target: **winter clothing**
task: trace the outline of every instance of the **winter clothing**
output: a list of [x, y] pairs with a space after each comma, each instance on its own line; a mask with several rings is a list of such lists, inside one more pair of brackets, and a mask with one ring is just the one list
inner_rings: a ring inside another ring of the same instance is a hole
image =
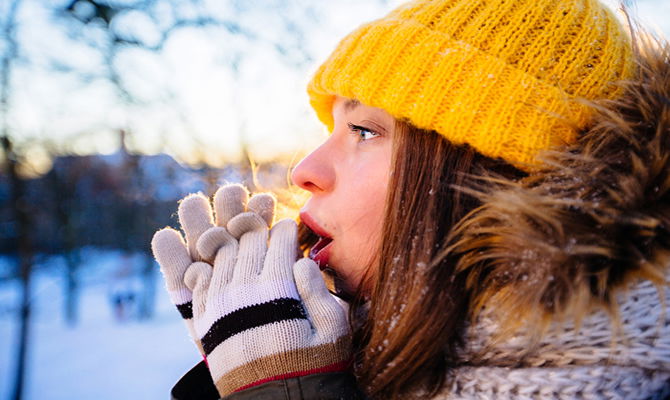
[[205, 262], [192, 263], [183, 278], [193, 295], [193, 310], [195, 330], [202, 342], [211, 375], [221, 396], [274, 380], [326, 372], [342, 371], [347, 369], [351, 352], [349, 328], [345, 311], [329, 292], [316, 263], [308, 258], [298, 259], [297, 224], [291, 219], [283, 219], [273, 226], [269, 236], [267, 223], [255, 212], [245, 212], [231, 219], [225, 228], [215, 227], [205, 231], [198, 242], [199, 251], [203, 240], [208, 241], [211, 251], [202, 253], [216, 254], [213, 268]]
[[294, 221], [287, 219], [277, 222], [268, 235], [268, 229], [274, 218], [275, 198], [266, 194], [256, 194], [247, 203], [248, 193], [244, 187], [235, 184], [222, 187], [215, 196], [216, 226], [209, 201], [201, 194], [187, 196], [180, 204], [178, 215], [186, 237], [186, 243], [177, 231], [167, 228], [156, 233], [152, 242], [153, 250], [164, 274], [170, 295], [185, 319], [196, 344], [206, 358], [211, 382], [215, 384], [215, 393], [222, 396], [275, 380], [321, 373], [344, 371], [349, 365], [351, 347], [346, 312], [327, 290], [317, 264], [309, 259], [298, 260], [297, 226]]
[[[154, 235], [151, 245], [154, 256], [159, 264], [164, 277], [170, 298], [184, 320], [190, 335], [201, 354], [205, 355], [200, 338], [193, 327], [192, 295], [191, 290], [186, 287], [184, 280], [184, 276], [188, 267], [194, 262], [204, 260], [213, 260], [214, 254], [201, 255], [196, 248], [198, 240], [203, 233], [215, 225], [214, 216], [216, 217], [216, 226], [225, 226], [231, 218], [247, 210], [254, 211], [264, 219], [269, 227], [273, 222], [275, 206], [275, 198], [268, 194], [258, 194], [249, 199], [249, 194], [246, 188], [239, 184], [232, 184], [221, 187], [216, 193], [214, 197], [215, 214], [213, 215], [209, 200], [201, 194], [189, 195], [181, 201], [178, 210], [179, 219], [186, 241], [180, 233], [170, 228], [160, 230]], [[206, 248], [207, 241], [203, 241]]]
[[[195, 331], [193, 323], [192, 300], [192, 293], [186, 286], [183, 278], [187, 269], [194, 261], [198, 261], [200, 258], [195, 249], [195, 243], [200, 234], [211, 226], [211, 208], [207, 199], [200, 195], [193, 195], [184, 199], [180, 204], [178, 211], [180, 221], [186, 237], [186, 243], [180, 233], [170, 228], [163, 229], [155, 233], [151, 243], [154, 256], [159, 264], [166, 283], [169, 296], [172, 302], [177, 308], [187, 327], [189, 334], [202, 355], [204, 354], [200, 339]], [[206, 210], [204, 218], [187, 218], [192, 214], [197, 214], [201, 209]], [[196, 226], [189, 226], [188, 221], [194, 221]]]
[[[475, 303], [484, 307], [467, 331], [462, 365], [454, 371], [452, 383], [437, 399], [536, 398], [661, 399], [670, 397], [670, 287], [670, 61], [670, 48], [655, 49], [640, 42], [639, 75], [625, 86], [625, 94], [615, 102], [603, 102], [588, 129], [581, 133], [576, 143], [552, 153], [547, 167], [518, 182], [501, 183], [483, 195], [484, 207], [464, 221], [456, 233], [454, 251], [462, 253], [461, 270], [468, 274]], [[263, 384], [255, 389], [283, 398], [285, 391]], [[352, 383], [336, 383], [325, 378], [319, 384], [334, 384], [336, 390], [355, 390]], [[190, 372], [181, 383], [197, 381], [198, 373]], [[233, 400], [244, 391], [228, 397]], [[297, 384], [289, 379], [285, 384]]]
[[464, 367], [457, 370], [451, 395], [442, 398], [483, 397], [660, 399], [670, 397], [670, 315], [665, 305], [670, 304], [670, 93], [670, 46], [651, 42], [643, 36], [636, 43], [639, 48], [639, 76], [626, 84], [622, 99], [600, 103], [600, 110], [575, 144], [547, 155], [547, 167], [518, 182], [504, 182], [480, 195], [485, 204], [455, 229], [453, 253], [460, 254], [459, 270], [467, 275], [478, 321], [469, 329], [463, 354]]
[[[670, 397], [670, 273], [670, 48], [654, 46], [639, 37], [635, 55], [625, 33], [609, 11], [593, 1], [420, 1], [402, 6], [383, 19], [367, 24], [343, 40], [328, 61], [318, 70], [308, 89], [316, 113], [332, 129], [331, 108], [334, 94], [356, 99], [367, 105], [378, 107], [421, 128], [435, 130], [454, 143], [467, 143], [485, 155], [502, 158], [532, 173], [517, 182], [498, 177], [470, 191], [484, 203], [451, 231], [451, 251], [473, 303], [471, 321], [466, 330], [459, 361], [448, 377], [449, 385], [434, 399], [574, 399], [661, 399]], [[340, 372], [293, 377], [262, 384], [228, 395], [225, 399], [264, 398], [363, 398], [350, 375]], [[172, 390], [175, 399], [188, 399], [182, 393], [193, 385], [211, 390], [214, 384], [201, 366], [194, 369]]]
[[[223, 399], [228, 400], [311, 400], [315, 399], [324, 400], [364, 400], [364, 396], [357, 388], [355, 379], [352, 374], [344, 372], [331, 372], [314, 374], [298, 377], [272, 381], [232, 394]], [[176, 400], [216, 400], [220, 398], [204, 361], [199, 363], [180, 379], [171, 392], [171, 399]]]
[[613, 14], [595, 0], [517, 0], [513, 1], [467, 0], [430, 1], [416, 0], [401, 6], [383, 18], [361, 26], [342, 40], [330, 57], [317, 71], [308, 86], [310, 101], [318, 116], [332, 132], [333, 127], [332, 106], [335, 95], [357, 99], [366, 105], [381, 108], [398, 119], [406, 119], [419, 128], [436, 131], [455, 144], [467, 143], [484, 155], [502, 158], [523, 169], [532, 169], [538, 152], [560, 144], [574, 142], [577, 130], [585, 126], [592, 111], [577, 99], [592, 99], [616, 98], [621, 93], [614, 82], [631, 77], [633, 69], [630, 41]]
[[466, 342], [468, 347], [463, 357], [464, 366], [457, 369], [453, 385], [435, 399], [485, 398], [558, 399], [590, 398], [595, 399], [664, 399], [670, 395], [670, 326], [667, 313], [660, 304], [660, 299], [670, 300], [666, 291], [662, 298], [654, 285], [648, 280], [631, 285], [620, 297], [621, 329], [618, 333], [610, 316], [603, 310], [588, 314], [577, 328], [573, 322], [563, 325], [555, 323], [537, 344], [526, 335], [515, 335], [498, 344], [494, 336], [507, 327], [493, 311], [481, 319], [470, 331]]

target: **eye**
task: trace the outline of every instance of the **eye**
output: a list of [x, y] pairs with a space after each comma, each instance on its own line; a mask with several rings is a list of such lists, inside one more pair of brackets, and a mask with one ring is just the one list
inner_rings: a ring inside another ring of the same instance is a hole
[[351, 123], [347, 123], [352, 134], [359, 136], [359, 141], [366, 141], [373, 138], [381, 135], [372, 130], [369, 129], [362, 126], [356, 125]]

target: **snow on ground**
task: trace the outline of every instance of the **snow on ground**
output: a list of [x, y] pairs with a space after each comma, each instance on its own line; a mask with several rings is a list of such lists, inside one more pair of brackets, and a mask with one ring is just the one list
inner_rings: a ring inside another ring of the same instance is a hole
[[[89, 250], [83, 254], [88, 261], [82, 269], [83, 286], [81, 294], [79, 323], [73, 328], [66, 326], [63, 315], [64, 306], [62, 260], [54, 257], [47, 260], [45, 265], [38, 266], [32, 286], [34, 310], [32, 318], [25, 399], [57, 400], [64, 399], [168, 399], [171, 387], [183, 373], [200, 360], [197, 350], [190, 340], [181, 319], [167, 297], [161, 276], [156, 265], [156, 306], [154, 318], [144, 322], [133, 320], [119, 322], [115, 319], [109, 297], [111, 272], [120, 258], [118, 252]], [[10, 399], [15, 374], [14, 366], [17, 347], [18, 322], [15, 314], [20, 292], [17, 281], [0, 282], [0, 399]], [[7, 261], [0, 259], [0, 270]]]

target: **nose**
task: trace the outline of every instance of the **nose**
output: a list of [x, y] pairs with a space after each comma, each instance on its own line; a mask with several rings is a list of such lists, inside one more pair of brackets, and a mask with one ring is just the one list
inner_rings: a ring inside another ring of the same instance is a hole
[[330, 140], [329, 139], [301, 160], [294, 168], [291, 174], [291, 179], [294, 184], [305, 190], [309, 191], [314, 194], [318, 193], [331, 191], [334, 187], [336, 174], [335, 171], [335, 152], [329, 151], [328, 144]]

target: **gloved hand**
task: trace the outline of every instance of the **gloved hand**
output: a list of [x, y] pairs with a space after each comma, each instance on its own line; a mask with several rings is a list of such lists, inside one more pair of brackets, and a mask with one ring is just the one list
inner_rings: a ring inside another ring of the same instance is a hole
[[213, 268], [205, 262], [195, 262], [186, 271], [185, 282], [193, 294], [193, 311], [195, 331], [201, 339], [212, 378], [221, 397], [267, 381], [324, 372], [342, 371], [348, 368], [350, 356], [350, 335], [346, 312], [329, 292], [316, 263], [306, 257], [296, 261], [298, 253], [297, 224], [291, 219], [283, 219], [271, 228], [268, 246], [268, 226], [258, 214], [247, 212], [237, 215], [228, 222], [226, 230], [214, 227], [203, 234], [197, 244], [198, 251], [209, 257], [215, 255]]
[[186, 324], [190, 335], [203, 356], [204, 352], [199, 339], [193, 328], [192, 317], [192, 293], [184, 283], [184, 275], [188, 267], [195, 261], [213, 262], [213, 256], [204, 257], [196, 250], [196, 244], [202, 233], [215, 226], [224, 230], [227, 223], [235, 216], [247, 210], [257, 213], [266, 224], [271, 226], [274, 216], [275, 200], [272, 195], [263, 193], [254, 195], [249, 201], [249, 194], [245, 187], [239, 184], [229, 184], [218, 189], [214, 197], [215, 216], [209, 201], [203, 194], [192, 194], [181, 200], [178, 209], [179, 222], [186, 238], [185, 242], [180, 232], [170, 228], [165, 228], [155, 233], [151, 245], [154, 256], [159, 264], [164, 277], [171, 301], [175, 304]]

